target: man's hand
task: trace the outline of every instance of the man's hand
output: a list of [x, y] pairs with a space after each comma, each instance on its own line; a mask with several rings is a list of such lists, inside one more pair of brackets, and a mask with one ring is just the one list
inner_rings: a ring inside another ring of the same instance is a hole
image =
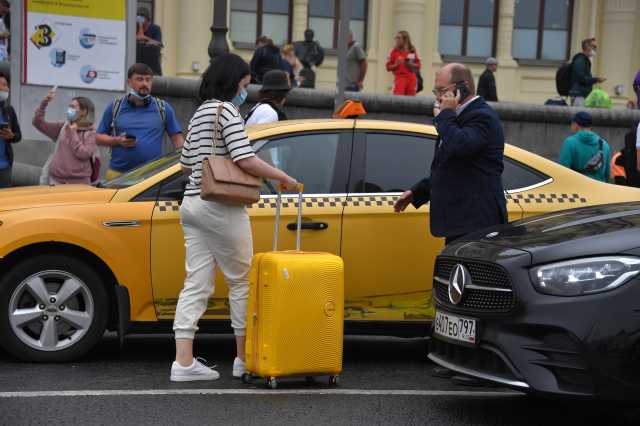
[[394, 212], [399, 213], [405, 210], [410, 203], [412, 202], [413, 198], [413, 194], [411, 190], [407, 191], [405, 191], [395, 203], [394, 206]]
[[443, 96], [440, 105], [440, 110], [444, 110], [449, 109], [455, 111], [459, 105], [460, 101], [460, 93], [454, 96], [452, 92], [446, 92]]
[[434, 102], [433, 111], [433, 116], [434, 118], [438, 116], [441, 111], [439, 102], [437, 100]]
[[6, 127], [0, 128], [0, 137], [6, 141], [10, 141], [14, 140], [15, 136], [10, 127]]

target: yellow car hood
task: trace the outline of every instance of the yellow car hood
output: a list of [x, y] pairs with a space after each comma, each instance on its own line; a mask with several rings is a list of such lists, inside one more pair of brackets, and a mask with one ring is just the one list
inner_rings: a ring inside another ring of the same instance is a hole
[[47, 207], [71, 204], [106, 203], [110, 201], [116, 192], [115, 189], [96, 188], [88, 185], [59, 185], [57, 186], [42, 186], [18, 187], [0, 190], [0, 211], [4, 211], [29, 208]]

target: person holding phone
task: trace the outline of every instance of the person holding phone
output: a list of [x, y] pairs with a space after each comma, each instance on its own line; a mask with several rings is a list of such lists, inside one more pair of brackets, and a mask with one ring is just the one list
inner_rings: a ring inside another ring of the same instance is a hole
[[50, 122], [45, 120], [46, 108], [56, 95], [56, 88], [52, 88], [45, 96], [36, 110], [32, 122], [34, 127], [54, 141], [56, 145], [53, 155], [49, 164], [48, 181], [49, 185], [72, 184], [90, 184], [93, 169], [92, 160], [97, 154], [96, 136], [94, 123], [95, 109], [91, 100], [84, 97], [76, 97], [72, 99], [67, 108], [65, 121]]
[[402, 194], [394, 207], [397, 213], [403, 211], [411, 203], [417, 208], [430, 201], [430, 230], [435, 237], [444, 237], [446, 245], [471, 232], [490, 226], [507, 222], [506, 200], [502, 183], [504, 140], [502, 125], [496, 112], [480, 97], [476, 95], [471, 71], [462, 64], [454, 63], [445, 66], [436, 73], [434, 93], [436, 100], [434, 111], [434, 123], [439, 133], [430, 175]]
[[111, 159], [104, 179], [111, 180], [127, 172], [162, 156], [163, 135], [167, 133], [176, 149], [181, 148], [184, 141], [181, 127], [177, 120], [174, 110], [169, 103], [151, 95], [153, 80], [153, 71], [145, 64], [138, 63], [131, 66], [128, 71], [128, 84], [130, 88], [129, 93], [122, 97], [116, 98], [106, 107], [97, 130], [97, 141], [99, 145], [111, 147]]
[[0, 72], [0, 188], [6, 188], [12, 186], [12, 175], [13, 153], [12, 144], [20, 142], [21, 138], [21, 131], [15, 111], [8, 101], [10, 89], [9, 88], [9, 76]]

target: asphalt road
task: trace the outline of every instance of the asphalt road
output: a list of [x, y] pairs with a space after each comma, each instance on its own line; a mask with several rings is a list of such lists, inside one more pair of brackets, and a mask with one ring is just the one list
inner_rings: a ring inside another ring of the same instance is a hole
[[217, 382], [171, 383], [168, 379], [173, 350], [172, 336], [129, 336], [121, 351], [114, 336], [109, 336], [83, 361], [70, 364], [26, 364], [17, 362], [0, 352], [0, 425], [50, 424], [159, 425], [171, 424], [224, 425], [230, 424], [289, 425], [343, 424], [454, 425], [541, 425], [545, 424], [580, 425], [640, 425], [640, 408], [589, 402], [558, 402], [534, 399], [506, 389], [494, 387], [465, 387], [444, 379], [431, 377], [429, 372], [433, 365], [425, 358], [426, 346], [423, 339], [346, 337], [344, 369], [339, 389], [328, 388], [325, 378], [313, 386], [298, 380], [281, 381], [277, 391], [266, 390], [259, 384], [248, 386], [230, 377], [234, 345], [232, 336], [201, 336], [196, 344], [197, 353], [218, 364], [222, 377]]

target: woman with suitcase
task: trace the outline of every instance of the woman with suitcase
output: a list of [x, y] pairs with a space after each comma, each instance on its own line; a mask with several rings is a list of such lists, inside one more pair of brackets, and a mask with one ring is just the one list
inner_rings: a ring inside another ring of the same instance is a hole
[[180, 210], [186, 249], [186, 274], [184, 286], [178, 300], [173, 328], [176, 341], [176, 358], [172, 365], [170, 381], [214, 380], [219, 378], [219, 373], [193, 357], [193, 341], [198, 321], [206, 309], [208, 300], [214, 289], [215, 269], [220, 268], [229, 287], [229, 301], [232, 327], [236, 336], [237, 354], [233, 366], [233, 377], [241, 378], [245, 370], [244, 361], [248, 283], [248, 279], [253, 253], [251, 228], [248, 214], [244, 206], [217, 201], [206, 201], [201, 198], [202, 161], [213, 153], [230, 159], [245, 172], [253, 176], [277, 180], [287, 188], [296, 188], [297, 181], [282, 171], [271, 166], [256, 156], [245, 132], [245, 126], [238, 108], [246, 99], [251, 76], [249, 67], [243, 59], [234, 54], [222, 54], [207, 70], [201, 79], [200, 96], [203, 102], [190, 121], [188, 134], [182, 150], [181, 163], [183, 172], [189, 176]]

